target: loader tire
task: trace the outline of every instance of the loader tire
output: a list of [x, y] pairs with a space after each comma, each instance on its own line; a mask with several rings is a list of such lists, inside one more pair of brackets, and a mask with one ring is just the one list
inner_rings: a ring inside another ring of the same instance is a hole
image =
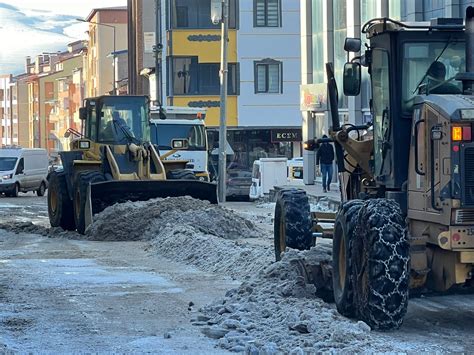
[[65, 230], [75, 230], [76, 228], [74, 217], [73, 204], [69, 197], [67, 186], [66, 177], [64, 173], [52, 172], [49, 177], [48, 200], [48, 212], [50, 223], [52, 227], [60, 227]]
[[308, 198], [304, 190], [294, 189], [282, 189], [277, 195], [275, 210], [274, 227], [274, 245], [276, 261], [281, 260], [281, 253], [285, 251], [286, 247], [301, 250], [308, 250], [313, 246], [312, 227], [312, 220]]
[[358, 215], [364, 202], [361, 200], [352, 200], [343, 204], [337, 214], [334, 227], [333, 246], [332, 275], [334, 299], [339, 313], [347, 317], [354, 317], [356, 314], [354, 306], [353, 294], [352, 267], [352, 248], [354, 240], [354, 236], [357, 226]]
[[175, 170], [171, 170], [167, 172], [167, 179], [174, 180], [196, 180], [196, 177], [192, 171], [184, 169], [177, 169]]
[[78, 174], [74, 186], [75, 190], [74, 195], [74, 216], [77, 232], [84, 235], [87, 227], [85, 220], [85, 211], [87, 196], [87, 189], [90, 183], [105, 181], [104, 175], [99, 172], [95, 171], [85, 171]]
[[358, 318], [366, 322], [372, 329], [383, 330], [396, 329], [400, 327], [407, 310], [408, 300], [410, 271], [409, 266], [410, 261], [408, 240], [406, 223], [398, 203], [389, 199], [374, 199], [366, 201], [359, 212], [358, 226], [352, 247], [354, 300], [356, 306]]

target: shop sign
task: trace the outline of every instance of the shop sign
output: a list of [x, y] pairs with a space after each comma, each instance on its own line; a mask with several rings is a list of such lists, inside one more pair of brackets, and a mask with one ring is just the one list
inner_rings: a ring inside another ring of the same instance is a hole
[[271, 132], [271, 141], [272, 143], [283, 142], [301, 142], [302, 140], [302, 130], [300, 129], [272, 129]]
[[324, 84], [316, 84], [300, 85], [300, 110], [303, 111], [322, 112], [327, 111], [328, 107], [327, 98], [327, 84], [323, 83]]

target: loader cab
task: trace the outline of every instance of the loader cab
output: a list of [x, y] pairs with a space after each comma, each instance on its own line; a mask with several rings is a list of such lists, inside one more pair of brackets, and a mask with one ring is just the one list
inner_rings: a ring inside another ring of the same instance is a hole
[[149, 112], [149, 99], [145, 96], [103, 96], [95, 98], [89, 98], [85, 100], [84, 105], [80, 112], [80, 117], [84, 121], [83, 128], [83, 132], [84, 137], [92, 141], [100, 144], [119, 145], [125, 145], [131, 143], [139, 144], [150, 141]]
[[[372, 97], [370, 104], [373, 118], [374, 144], [371, 167], [376, 185], [385, 190], [393, 190], [400, 191], [408, 178], [408, 162], [412, 125], [412, 118], [416, 97], [420, 95], [461, 93], [462, 84], [453, 79], [458, 72], [464, 72], [465, 43], [462, 19], [443, 19], [413, 24], [394, 21], [387, 19], [375, 19], [365, 24], [363, 31], [367, 36], [369, 45], [361, 62], [367, 67], [370, 75]], [[438, 71], [430, 70], [433, 65], [438, 67]], [[350, 83], [344, 85], [350, 88]]]

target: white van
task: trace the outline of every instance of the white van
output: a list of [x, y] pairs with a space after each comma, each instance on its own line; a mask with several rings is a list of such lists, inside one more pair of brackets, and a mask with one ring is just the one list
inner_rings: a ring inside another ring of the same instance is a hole
[[36, 191], [38, 196], [43, 196], [48, 185], [47, 182], [48, 166], [49, 164], [47, 151], [43, 149], [9, 148], [0, 148], [0, 193], [5, 193], [6, 196], [14, 197], [18, 196], [18, 192]]

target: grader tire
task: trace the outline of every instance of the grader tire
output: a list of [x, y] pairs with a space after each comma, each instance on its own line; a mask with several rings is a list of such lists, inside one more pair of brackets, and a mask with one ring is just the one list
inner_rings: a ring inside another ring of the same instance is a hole
[[298, 189], [282, 189], [277, 195], [275, 210], [274, 229], [274, 244], [276, 261], [281, 260], [281, 253], [285, 251], [286, 247], [301, 250], [308, 250], [313, 246], [312, 229], [312, 222], [308, 198], [304, 190]]
[[335, 224], [333, 242], [332, 278], [333, 282], [333, 290], [334, 298], [338, 312], [347, 317], [355, 317], [356, 314], [353, 301], [352, 260], [352, 248], [355, 231], [356, 233], [358, 214], [364, 202], [361, 200], [352, 200], [342, 205], [336, 217]]
[[174, 180], [196, 180], [196, 177], [192, 171], [184, 169], [175, 169], [177, 170], [172, 170], [168, 171], [167, 175], [167, 179]]
[[85, 215], [85, 211], [87, 195], [87, 189], [90, 183], [105, 181], [104, 175], [97, 171], [85, 171], [78, 174], [75, 184], [74, 201], [74, 216], [77, 232], [81, 234], [85, 234], [86, 228]]
[[60, 227], [65, 230], [75, 230], [76, 228], [74, 217], [73, 204], [69, 197], [67, 188], [66, 177], [64, 173], [52, 172], [49, 178], [48, 203], [48, 212], [50, 223], [52, 227]]
[[407, 310], [410, 272], [409, 264], [410, 260], [409, 247], [406, 224], [399, 205], [394, 200], [384, 199], [373, 199], [366, 202], [359, 213], [358, 226], [352, 249], [354, 293], [354, 298], [358, 317], [367, 323], [372, 329], [383, 330], [399, 329]]

